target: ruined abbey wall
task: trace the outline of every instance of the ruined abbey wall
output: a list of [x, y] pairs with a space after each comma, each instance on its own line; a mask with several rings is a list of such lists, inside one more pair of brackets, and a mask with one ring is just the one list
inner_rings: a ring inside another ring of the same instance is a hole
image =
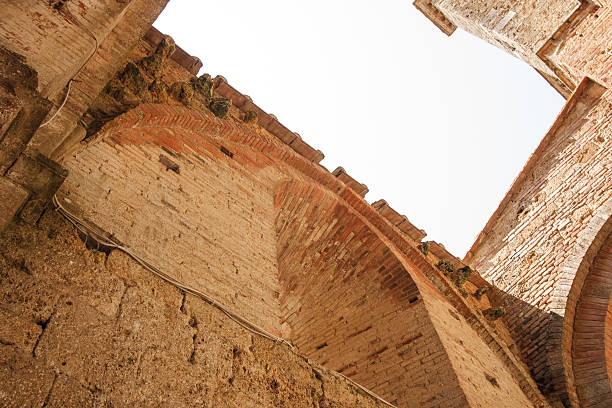
[[505, 319], [536, 379], [550, 388], [552, 375], [550, 371], [551, 313], [560, 318], [566, 314], [565, 304], [574, 276], [565, 270], [564, 266], [578, 238], [598, 211], [611, 197], [612, 171], [606, 163], [612, 155], [610, 139], [612, 132], [610, 128], [611, 108], [609, 99], [602, 95], [605, 90], [593, 83], [586, 83], [570, 102], [525, 168], [468, 255], [469, 262], [503, 292], [508, 313]]
[[381, 200], [371, 205], [363, 198], [369, 189], [340, 167], [331, 172], [319, 165], [323, 155], [220, 77], [197, 76], [201, 63], [150, 26], [167, 1], [39, 1], [5, 2], [0, 24], [0, 314], [6, 323], [0, 329], [0, 406], [244, 406], [383, 407], [607, 407], [612, 394], [608, 371], [611, 363], [609, 239], [612, 228], [611, 118], [609, 29], [610, 6], [607, 1], [415, 1], [416, 6], [448, 35], [461, 27], [529, 62], [569, 101], [464, 260], [456, 258], [437, 242], [421, 242], [426, 234]]
[[380, 407], [384, 406], [341, 377], [298, 356], [286, 346], [263, 338], [241, 327], [217, 309], [157, 278], [118, 249], [106, 254], [87, 249], [72, 225], [50, 209], [37, 225], [14, 225], [4, 232], [0, 240], [1, 317], [4, 324], [0, 327], [0, 405], [7, 407], [39, 406], [56, 407], [129, 406], [186, 406], [235, 407], [239, 406], [332, 407]]
[[431, 3], [457, 26], [524, 60], [537, 69], [552, 74], [543, 62], [537, 57], [536, 53], [580, 4], [579, 0], [531, 1], [510, 1], [506, 0], [486, 1], [474, 1], [436, 0]]

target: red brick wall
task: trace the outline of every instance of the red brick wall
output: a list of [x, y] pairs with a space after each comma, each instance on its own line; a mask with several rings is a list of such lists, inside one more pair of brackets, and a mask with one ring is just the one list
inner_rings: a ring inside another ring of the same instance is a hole
[[580, 294], [574, 318], [572, 349], [572, 362], [575, 388], [580, 406], [605, 406], [612, 401], [612, 377], [609, 377], [609, 369], [612, 364], [612, 357], [610, 353], [610, 316], [609, 312], [612, 292], [612, 235], [609, 235], [595, 258]]
[[313, 359], [358, 381], [398, 406], [407, 407], [459, 406], [467, 403], [448, 358], [432, 324], [415, 284], [401, 263], [372, 230], [352, 211], [331, 195], [311, 184], [291, 182], [282, 184], [275, 201], [278, 212], [277, 222], [279, 271], [282, 289], [281, 299], [283, 319], [291, 328], [291, 338], [301, 352]]

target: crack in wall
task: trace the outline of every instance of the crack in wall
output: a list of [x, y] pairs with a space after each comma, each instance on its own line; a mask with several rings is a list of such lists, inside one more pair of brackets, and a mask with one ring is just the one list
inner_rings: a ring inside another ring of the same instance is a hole
[[54, 375], [54, 378], [47, 394], [43, 404], [42, 407], [43, 408], [47, 407], [49, 403], [51, 398], [52, 392], [59, 376], [59, 372], [57, 370]]
[[52, 312], [46, 320], [40, 320], [35, 323], [41, 327], [41, 331], [36, 340], [34, 345], [32, 349], [32, 356], [33, 358], [37, 358], [36, 352], [39, 344], [42, 338], [49, 323], [55, 312]]

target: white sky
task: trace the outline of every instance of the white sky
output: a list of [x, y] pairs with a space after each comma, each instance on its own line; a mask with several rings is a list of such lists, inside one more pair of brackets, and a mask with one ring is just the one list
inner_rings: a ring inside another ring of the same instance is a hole
[[448, 38], [413, 7], [411, 0], [310, 0], [228, 0], [213, 2], [190, 0], [172, 0], [155, 24], [156, 28], [173, 37], [178, 45], [204, 62], [203, 72], [223, 75], [229, 83], [269, 113], [274, 113], [286, 127], [300, 134], [305, 141], [325, 154], [322, 164], [331, 171], [342, 165], [352, 177], [369, 186], [368, 203], [382, 198], [414, 224], [428, 233], [426, 240], [436, 240], [461, 259], [464, 255], [559, 112], [565, 101], [531, 67], [498, 49], [460, 30]]

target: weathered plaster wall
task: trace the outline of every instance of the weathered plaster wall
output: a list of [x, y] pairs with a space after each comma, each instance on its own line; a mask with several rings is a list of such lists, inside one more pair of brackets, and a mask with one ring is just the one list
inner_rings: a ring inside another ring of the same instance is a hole
[[77, 236], [76, 230], [55, 212], [48, 211], [37, 226], [13, 225], [0, 236], [0, 315], [3, 323], [0, 327], [0, 405], [5, 407], [43, 406], [52, 407], [142, 406], [287, 407], [380, 407], [384, 406], [344, 379], [299, 357], [287, 347], [261, 338], [237, 325], [218, 310], [158, 279], [123, 253], [116, 250], [107, 254], [88, 250]]

